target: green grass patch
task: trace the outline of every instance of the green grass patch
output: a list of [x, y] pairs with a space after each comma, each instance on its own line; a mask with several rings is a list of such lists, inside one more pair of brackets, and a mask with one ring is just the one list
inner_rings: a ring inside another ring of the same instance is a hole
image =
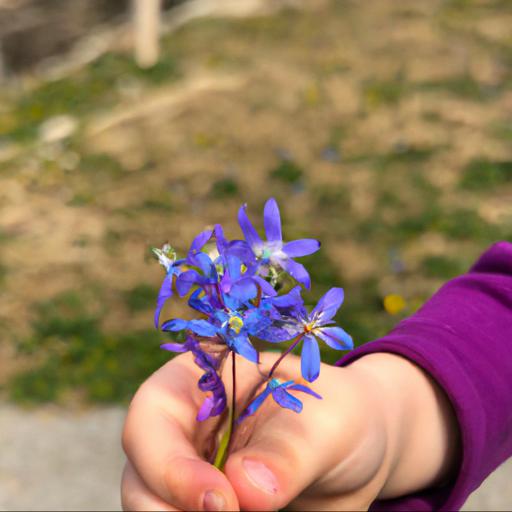
[[179, 75], [177, 62], [171, 54], [164, 54], [158, 64], [148, 69], [140, 69], [135, 63], [131, 54], [106, 53], [82, 69], [68, 76], [56, 80], [44, 82], [34, 89], [22, 94], [12, 106], [10, 115], [13, 119], [9, 131], [5, 135], [10, 139], [22, 142], [31, 140], [36, 136], [39, 125], [46, 119], [57, 115], [66, 114], [79, 117], [113, 105], [120, 99], [118, 85], [125, 79], [136, 80], [144, 85], [158, 85], [172, 79], [176, 79]]
[[298, 184], [302, 180], [304, 173], [303, 169], [296, 163], [292, 160], [284, 159], [273, 169], [270, 172], [270, 177], [277, 180], [291, 185]]
[[477, 212], [467, 209], [458, 209], [451, 212], [447, 212], [437, 218], [431, 227], [436, 230], [446, 235], [447, 237], [458, 240], [472, 239], [476, 241], [481, 241], [485, 243], [493, 240], [499, 238], [499, 231], [495, 226], [491, 225], [481, 218]]
[[225, 178], [215, 181], [212, 187], [211, 192], [212, 197], [219, 199], [230, 197], [236, 197], [239, 193], [239, 187], [237, 183], [234, 179], [230, 178]]
[[430, 147], [422, 147], [408, 146], [398, 147], [392, 152], [387, 155], [383, 158], [383, 162], [387, 165], [392, 165], [396, 163], [415, 164], [426, 162], [433, 156], [436, 150]]
[[350, 207], [350, 195], [349, 191], [346, 187], [322, 185], [313, 188], [311, 193], [315, 201], [316, 207], [321, 211], [330, 211], [331, 214], [335, 214], [336, 211], [342, 214]]
[[424, 258], [421, 263], [421, 267], [425, 275], [429, 277], [445, 279], [450, 279], [462, 273], [466, 270], [466, 266], [461, 261], [442, 255], [432, 255]]
[[170, 194], [162, 193], [160, 194], [156, 194], [146, 198], [142, 202], [140, 208], [146, 210], [154, 211], [159, 212], [169, 212], [173, 211], [173, 207], [170, 198]]
[[478, 101], [484, 101], [494, 98], [498, 92], [495, 88], [483, 85], [477, 81], [469, 74], [465, 74], [442, 80], [438, 80], [426, 81], [415, 84], [414, 88], [419, 91], [433, 92], [437, 93], [442, 92], [467, 100]]
[[464, 168], [462, 177], [460, 182], [460, 186], [465, 189], [476, 190], [485, 190], [512, 182], [512, 160], [504, 161], [495, 161], [484, 159], [475, 159]]
[[34, 356], [34, 368], [14, 376], [7, 385], [10, 398], [18, 402], [33, 403], [64, 400], [75, 393], [89, 401], [98, 402], [127, 402], [141, 383], [157, 368], [170, 358], [168, 354], [158, 348], [163, 335], [154, 330], [123, 333], [107, 333], [102, 330], [100, 312], [103, 305], [100, 301], [91, 308], [93, 300], [90, 294], [68, 292], [38, 306], [33, 326], [33, 335], [18, 344], [19, 353]]
[[158, 289], [145, 283], [141, 283], [124, 293], [125, 302], [130, 311], [136, 311], [147, 310], [155, 307], [156, 301], [158, 294]]
[[406, 92], [406, 87], [404, 81], [401, 79], [387, 81], [373, 80], [367, 82], [362, 85], [362, 92], [365, 105], [370, 109], [384, 106], [397, 105]]

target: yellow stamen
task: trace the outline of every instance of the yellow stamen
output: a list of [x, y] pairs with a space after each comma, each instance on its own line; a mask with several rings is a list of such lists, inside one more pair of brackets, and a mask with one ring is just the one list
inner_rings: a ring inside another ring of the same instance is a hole
[[237, 316], [233, 316], [229, 319], [228, 323], [230, 328], [237, 334], [239, 334], [244, 324], [242, 319]]

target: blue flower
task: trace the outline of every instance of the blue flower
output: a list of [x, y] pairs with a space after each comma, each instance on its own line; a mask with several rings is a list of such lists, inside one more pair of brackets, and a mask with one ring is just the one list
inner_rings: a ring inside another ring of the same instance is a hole
[[289, 409], [297, 413], [302, 411], [303, 405], [301, 401], [289, 393], [288, 390], [300, 391], [306, 393], [319, 399], [323, 398], [322, 397], [304, 385], [299, 384], [295, 384], [293, 380], [281, 383], [277, 379], [273, 378], [267, 384], [266, 389], [254, 399], [240, 416], [238, 420], [239, 422], [249, 416], [254, 414], [262, 405], [267, 397], [271, 395], [275, 402], [282, 407]]
[[193, 268], [181, 273], [176, 281], [176, 287], [178, 294], [182, 297], [187, 294], [194, 285], [198, 285], [202, 287], [206, 287], [210, 285], [216, 285], [219, 279], [216, 267], [209, 255], [201, 251], [212, 236], [212, 230], [206, 230], [198, 235], [191, 244], [186, 260], [187, 265], [195, 268]]
[[207, 295], [201, 297], [201, 292], [197, 291], [192, 294], [189, 303], [193, 308], [207, 315], [208, 319], [187, 320], [181, 319], [173, 319], [166, 322], [162, 325], [162, 330], [175, 332], [184, 330], [188, 330], [199, 336], [220, 339], [232, 350], [252, 362], [258, 363], [259, 359], [258, 354], [251, 342], [249, 336], [257, 337], [271, 327], [273, 320], [271, 316], [272, 311], [267, 303], [257, 306], [249, 302], [244, 304], [235, 298], [222, 293], [223, 308], [213, 307], [209, 302]]
[[245, 205], [240, 208], [238, 215], [239, 223], [246, 240], [259, 262], [265, 267], [272, 265], [283, 269], [307, 288], [311, 286], [309, 274], [303, 265], [293, 260], [293, 258], [309, 255], [317, 251], [320, 247], [320, 242], [312, 239], [302, 239], [284, 243], [282, 237], [280, 213], [276, 200], [271, 197], [266, 203], [264, 209], [264, 224], [267, 240], [262, 240], [247, 216]]
[[297, 301], [292, 308], [293, 312], [292, 318], [295, 325], [295, 334], [300, 334], [302, 339], [301, 368], [303, 377], [311, 383], [318, 377], [320, 369], [320, 352], [318, 344], [319, 339], [332, 348], [338, 350], [347, 350], [353, 348], [352, 337], [332, 320], [344, 300], [344, 293], [342, 288], [331, 288], [318, 302], [314, 309], [308, 314], [302, 304]]

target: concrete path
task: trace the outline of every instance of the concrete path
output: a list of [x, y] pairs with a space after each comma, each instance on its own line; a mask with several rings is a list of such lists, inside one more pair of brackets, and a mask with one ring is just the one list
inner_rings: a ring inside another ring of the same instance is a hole
[[[125, 412], [122, 408], [93, 409], [82, 412], [69, 412], [52, 406], [31, 411], [27, 411], [8, 405], [0, 405], [0, 510], [119, 510], [119, 481], [123, 463], [123, 457], [119, 439]], [[512, 459], [491, 476], [469, 500], [464, 510], [498, 511], [512, 509]]]

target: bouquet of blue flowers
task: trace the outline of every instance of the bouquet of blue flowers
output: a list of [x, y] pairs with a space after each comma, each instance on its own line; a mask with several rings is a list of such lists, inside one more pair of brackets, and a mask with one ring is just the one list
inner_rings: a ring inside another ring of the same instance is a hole
[[[204, 372], [197, 385], [206, 394], [197, 416], [198, 422], [229, 411], [227, 428], [217, 448], [214, 463], [219, 469], [223, 466], [235, 428], [246, 418], [254, 414], [269, 396], [280, 406], [299, 413], [304, 405], [293, 392], [307, 393], [317, 398], [322, 398], [307, 386], [293, 380], [282, 382], [275, 377], [279, 365], [288, 354], [301, 344], [301, 371], [303, 379], [311, 383], [318, 378], [320, 370], [320, 351], [318, 343], [322, 342], [337, 350], [347, 350], [353, 347], [352, 337], [332, 321], [344, 298], [343, 288], [331, 288], [308, 313], [301, 295], [302, 288], [311, 288], [310, 277], [305, 267], [294, 259], [316, 252], [320, 247], [319, 240], [305, 239], [283, 242], [279, 207], [272, 197], [266, 203], [264, 209], [264, 223], [266, 240], [262, 239], [248, 218], [245, 205], [239, 209], [238, 220], [245, 240], [227, 240], [220, 224], [199, 234], [193, 241], [186, 257], [180, 260], [169, 243], [153, 251], [166, 272], [158, 297], [155, 318], [156, 327], [168, 332], [182, 333], [183, 343], [165, 343], [160, 347], [171, 352], [192, 352], [195, 362]], [[254, 345], [255, 340], [276, 344], [288, 342], [285, 349], [262, 380], [259, 394], [254, 394], [238, 414], [235, 409], [236, 397], [236, 357], [240, 356], [254, 363], [259, 364], [259, 354]], [[196, 319], [173, 318], [160, 324], [161, 311], [165, 303], [173, 294], [174, 289], [180, 297], [188, 297], [188, 305], [198, 313]], [[232, 396], [229, 405], [221, 373], [225, 362], [230, 355], [232, 363]]]

